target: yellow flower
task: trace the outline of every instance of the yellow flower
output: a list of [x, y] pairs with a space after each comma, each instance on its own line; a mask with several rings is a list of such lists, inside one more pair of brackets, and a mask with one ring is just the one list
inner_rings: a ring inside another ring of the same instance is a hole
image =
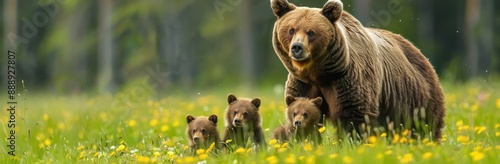
[[271, 156], [265, 159], [270, 163], [273, 164], [278, 162], [278, 160], [276, 156]]
[[273, 139], [269, 141], [269, 144], [272, 145], [276, 144], [278, 141], [275, 139]]
[[478, 133], [476, 134], [480, 134], [486, 130], [486, 126], [482, 126], [478, 127], [474, 127], [474, 130]]
[[225, 143], [229, 143], [233, 141], [230, 139], [229, 139], [225, 141]]
[[208, 156], [208, 154], [202, 154], [198, 156], [200, 157], [199, 158], [202, 160], [206, 159]]
[[307, 159], [306, 163], [310, 164], [314, 164], [315, 162], [315, 156], [309, 156]]
[[346, 157], [343, 157], [342, 161], [345, 163], [352, 163], [353, 161], [354, 160], [350, 157], [348, 156], [344, 156]]
[[154, 127], [158, 124], [158, 120], [156, 119], [152, 119], [150, 122], [150, 126]]
[[386, 155], [389, 155], [393, 153], [393, 151], [392, 150], [388, 150], [387, 151], [386, 150], [384, 154]]
[[115, 151], [113, 151], [108, 155], [111, 157], [115, 155]]
[[278, 152], [280, 152], [281, 153], [286, 151], [288, 149], [286, 148], [278, 148]]
[[51, 141], [49, 139], [45, 139], [44, 143], [46, 146], [50, 146], [51, 145]]
[[239, 148], [234, 152], [237, 154], [243, 154], [247, 151], [245, 149], [240, 147], [241, 148]]
[[96, 152], [96, 154], [95, 152], [93, 156], [96, 157], [100, 155], [101, 153], [100, 152]]
[[387, 135], [387, 133], [383, 133], [379, 136], [384, 137], [388, 136]]
[[457, 138], [457, 141], [463, 144], [467, 143], [469, 141], [469, 137], [461, 135]]
[[401, 163], [408, 163], [413, 161], [413, 155], [408, 153], [409, 154], [405, 154], [400, 160]]
[[377, 137], [373, 136], [370, 136], [368, 139], [369, 143], [373, 144], [377, 142]]
[[184, 151], [188, 149], [190, 147], [186, 145], [184, 146], [183, 146], [182, 150], [183, 148], [183, 152]]
[[43, 114], [43, 120], [46, 121], [50, 118], [49, 117], [48, 114]]
[[283, 148], [287, 148], [289, 144], [290, 143], [286, 142], [284, 143], [283, 143], [281, 147]]
[[463, 125], [463, 121], [461, 120], [460, 120], [456, 122], [456, 126], [459, 127]]
[[207, 149], [206, 153], [207, 153], [211, 152], [214, 148], [215, 146], [215, 142], [212, 142], [208, 149]]
[[305, 151], [309, 151], [313, 149], [313, 146], [309, 143], [305, 143], [304, 145], [304, 149]]
[[77, 150], [79, 151], [84, 149], [84, 146], [82, 145], [78, 147]]
[[499, 110], [500, 108], [500, 99], [499, 97], [496, 101], [496, 105]]
[[401, 137], [397, 134], [395, 134], [393, 139], [392, 142], [393, 143], [398, 143], [400, 138]]
[[168, 130], [168, 126], [167, 125], [163, 125], [161, 128], [161, 131], [164, 132]]
[[134, 120], [130, 120], [129, 119], [128, 124], [130, 127], [134, 127], [136, 125], [136, 121]]
[[285, 163], [295, 163], [295, 158], [294, 154], [288, 154], [290, 155], [286, 158], [285, 159]]
[[175, 127], [179, 126], [180, 124], [181, 123], [177, 120], [174, 121], [172, 126]]
[[334, 159], [338, 157], [338, 154], [334, 154], [336, 153], [329, 155], [330, 160], [331, 159]]
[[319, 133], [324, 133], [326, 131], [326, 127], [324, 126], [318, 129]]
[[273, 146], [272, 144], [273, 148], [277, 149], [282, 147], [278, 144], [274, 144]]
[[495, 136], [499, 137], [500, 136], [500, 132], [495, 132]]
[[496, 123], [498, 124], [495, 124], [495, 129], [500, 127], [500, 124]]
[[478, 161], [484, 158], [485, 156], [484, 154], [478, 151], [474, 151], [470, 153], [470, 155], [473, 159], [474, 161]]
[[197, 156], [198, 155], [203, 154], [205, 153], [205, 149], [199, 149], [197, 150], [196, 151]]
[[124, 145], [120, 145], [117, 149], [116, 147], [116, 151], [119, 151], [117, 152], [124, 150], [125, 148], [125, 146]]
[[159, 152], [155, 152], [152, 154], [156, 157], [159, 157], [160, 155], [160, 153]]
[[431, 152], [427, 152], [423, 154], [423, 159], [425, 159], [426, 160], [431, 158], [432, 157], [432, 153]]
[[407, 129], [405, 129], [402, 134], [402, 136], [407, 136], [409, 132]]

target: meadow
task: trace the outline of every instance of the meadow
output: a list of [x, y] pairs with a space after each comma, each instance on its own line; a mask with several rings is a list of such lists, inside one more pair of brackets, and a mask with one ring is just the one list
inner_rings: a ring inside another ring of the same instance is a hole
[[[17, 98], [16, 123], [16, 157], [8, 154], [7, 140], [9, 115], [7, 104], [3, 105], [1, 117], [2, 124], [0, 158], [10, 163], [224, 163], [500, 163], [500, 87], [498, 83], [479, 80], [464, 84], [442, 83], [445, 92], [447, 113], [442, 144], [437, 144], [426, 139], [416, 140], [406, 137], [405, 131], [390, 138], [385, 133], [369, 138], [368, 143], [352, 144], [337, 141], [334, 136], [336, 129], [328, 123], [323, 134], [323, 145], [315, 146], [307, 142], [295, 144], [281, 144], [269, 139], [273, 129], [285, 122], [285, 104], [280, 88], [265, 88], [257, 90], [236, 90], [217, 88], [202, 91], [159, 94], [149, 90], [138, 91], [133, 84], [115, 95], [94, 95], [86, 94], [67, 96], [49, 95], [27, 91], [20, 92]], [[219, 132], [224, 132], [223, 114], [227, 104], [227, 93], [234, 93], [239, 97], [259, 97], [263, 100], [260, 109], [268, 147], [263, 151], [256, 151], [250, 148], [235, 148], [235, 151], [215, 154], [210, 150], [197, 150], [195, 154], [186, 153], [188, 143], [185, 133], [187, 125], [185, 117], [188, 113], [195, 116], [215, 114], [219, 116]]]

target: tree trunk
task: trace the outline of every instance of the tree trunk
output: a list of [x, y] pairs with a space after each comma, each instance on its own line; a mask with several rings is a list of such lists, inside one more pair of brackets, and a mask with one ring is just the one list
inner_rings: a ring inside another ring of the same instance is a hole
[[255, 85], [256, 73], [256, 67], [258, 67], [255, 62], [254, 45], [253, 30], [252, 25], [252, 21], [251, 4], [249, 0], [244, 0], [241, 6], [240, 17], [241, 15], [241, 27], [239, 31], [239, 42], [243, 59], [242, 68], [243, 73], [244, 73], [243, 77], [244, 85], [251, 87]]
[[418, 38], [419, 36], [418, 42], [419, 46], [426, 47], [422, 49], [422, 53], [426, 56], [430, 57], [434, 57], [435, 55], [435, 45], [434, 41], [436, 40], [434, 32], [434, 5], [432, 1], [427, 1], [423, 0], [421, 1], [417, 1], [418, 5], [418, 17], [413, 19], [417, 19], [418, 31]]
[[493, 22], [495, 21], [494, 12], [494, 4], [493, 0], [483, 0], [481, 4], [482, 5], [481, 10], [481, 26], [479, 31], [481, 32], [479, 35], [479, 56], [480, 54], [479, 63], [479, 68], [480, 72], [483, 72], [480, 74], [488, 74], [488, 69], [490, 69], [492, 64], [494, 51], [493, 38], [494, 35], [493, 30]]
[[467, 51], [467, 59], [466, 63], [468, 70], [468, 74], [470, 78], [476, 77], [478, 74], [478, 60], [479, 62], [478, 44], [476, 38], [476, 33], [474, 33], [475, 29], [477, 26], [480, 16], [480, 9], [481, 1], [479, 0], [467, 0], [466, 2], [465, 21], [465, 39]]
[[114, 69], [113, 38], [112, 23], [112, 12], [113, 4], [112, 0], [102, 0], [97, 2], [100, 3], [98, 11], [99, 18], [98, 19], [98, 36], [99, 40], [98, 49], [98, 65], [99, 69], [98, 82], [98, 90], [101, 92], [112, 92], [116, 89], [116, 85]]

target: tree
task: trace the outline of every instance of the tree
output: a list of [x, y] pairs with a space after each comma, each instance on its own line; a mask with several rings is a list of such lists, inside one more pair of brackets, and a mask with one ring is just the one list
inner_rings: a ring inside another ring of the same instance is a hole
[[97, 2], [100, 2], [98, 14], [99, 15], [98, 26], [98, 38], [99, 43], [97, 49], [98, 47], [98, 65], [99, 69], [98, 82], [98, 90], [102, 92], [107, 92], [116, 90], [114, 67], [115, 56], [113, 50], [113, 33], [112, 26], [113, 0], [102, 0]]

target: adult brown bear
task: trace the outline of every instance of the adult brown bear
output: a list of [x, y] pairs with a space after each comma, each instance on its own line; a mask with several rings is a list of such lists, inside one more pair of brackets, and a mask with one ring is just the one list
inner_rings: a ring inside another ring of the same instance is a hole
[[349, 134], [355, 129], [359, 137], [373, 134], [370, 130], [379, 126], [393, 128], [397, 131], [404, 129], [412, 130], [411, 136], [418, 138], [426, 135], [435, 140], [439, 140], [444, 122], [445, 113], [443, 92], [440, 86], [436, 72], [423, 54], [407, 40], [401, 36], [384, 30], [364, 27], [356, 18], [344, 11], [342, 2], [338, 0], [330, 0], [321, 8], [298, 7], [285, 0], [271, 0], [271, 7], [277, 19], [275, 23], [273, 34], [273, 44], [275, 51], [289, 73], [286, 87], [285, 96], [314, 98], [320, 95], [325, 101], [321, 109], [324, 115], [335, 124], [339, 123], [343, 130]]

